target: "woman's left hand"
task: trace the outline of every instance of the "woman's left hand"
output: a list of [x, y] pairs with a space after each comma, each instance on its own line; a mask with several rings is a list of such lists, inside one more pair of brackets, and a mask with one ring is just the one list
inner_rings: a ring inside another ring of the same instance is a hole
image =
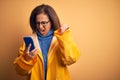
[[61, 24], [60, 31], [61, 35], [62, 34], [69, 28], [67, 24]]

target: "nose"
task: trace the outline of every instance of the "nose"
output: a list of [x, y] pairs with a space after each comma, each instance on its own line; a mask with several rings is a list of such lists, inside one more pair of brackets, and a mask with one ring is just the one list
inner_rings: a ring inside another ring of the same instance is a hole
[[44, 26], [40, 24], [39, 27], [40, 30], [44, 30]]

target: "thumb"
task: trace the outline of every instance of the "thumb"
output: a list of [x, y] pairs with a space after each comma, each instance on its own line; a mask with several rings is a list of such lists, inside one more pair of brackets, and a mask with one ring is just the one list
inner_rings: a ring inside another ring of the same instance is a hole
[[30, 52], [31, 44], [29, 44], [26, 50], [26, 53], [29, 53]]

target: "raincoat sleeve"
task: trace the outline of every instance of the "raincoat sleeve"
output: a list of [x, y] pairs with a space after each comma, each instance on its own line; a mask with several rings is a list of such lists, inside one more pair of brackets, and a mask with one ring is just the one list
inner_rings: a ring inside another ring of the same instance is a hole
[[30, 73], [31, 70], [33, 66], [36, 62], [37, 60], [37, 56], [35, 56], [32, 60], [28, 61], [25, 60], [24, 57], [25, 43], [23, 43], [18, 52], [18, 57], [15, 59], [14, 64], [15, 68], [18, 74], [23, 75], [23, 76]]
[[64, 65], [70, 65], [76, 62], [78, 59], [80, 55], [80, 53], [79, 49], [73, 39], [71, 35], [70, 28], [68, 28], [62, 35], [61, 33], [60, 35], [59, 30], [56, 30], [54, 33], [54, 34], [57, 38], [59, 46], [58, 49], [58, 58], [60, 59], [60, 63], [62, 63]]

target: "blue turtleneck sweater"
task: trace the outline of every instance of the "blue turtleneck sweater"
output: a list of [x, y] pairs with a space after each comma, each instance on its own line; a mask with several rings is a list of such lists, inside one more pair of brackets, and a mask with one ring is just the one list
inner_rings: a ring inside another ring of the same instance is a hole
[[53, 35], [53, 30], [51, 29], [46, 36], [41, 35], [38, 29], [36, 32], [37, 32], [37, 33], [39, 44], [41, 48], [42, 54], [44, 61], [44, 80], [46, 80], [46, 76], [47, 68], [47, 56], [49, 49], [50, 45]]

